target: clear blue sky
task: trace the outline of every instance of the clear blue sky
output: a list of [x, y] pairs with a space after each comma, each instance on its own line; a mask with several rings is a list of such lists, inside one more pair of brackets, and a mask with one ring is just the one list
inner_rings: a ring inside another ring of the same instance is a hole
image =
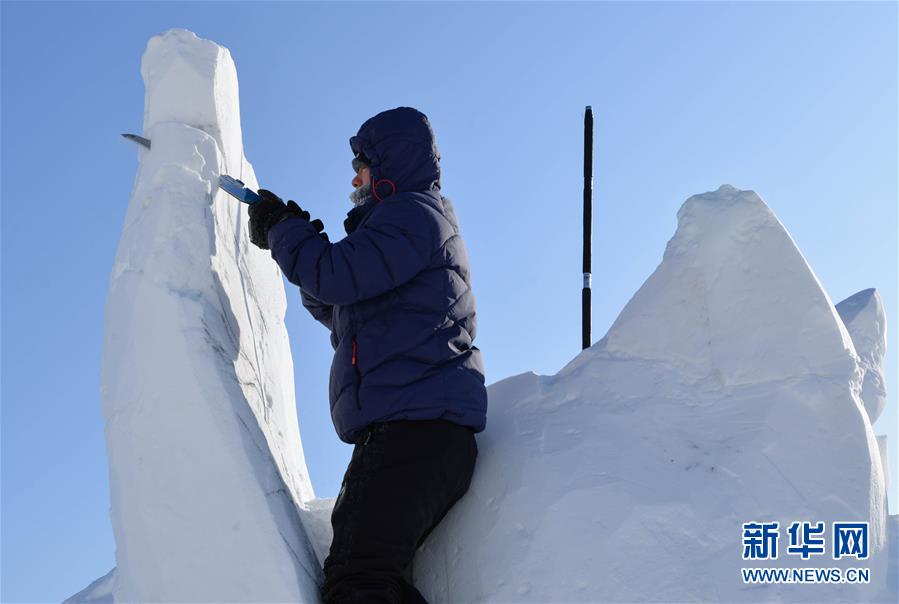
[[[879, 288], [890, 314], [889, 407], [874, 429], [892, 438], [893, 506], [896, 510], [897, 207], [897, 9], [895, 3], [650, 3], [498, 4], [351, 3], [2, 3], [2, 14], [2, 600], [60, 601], [114, 566], [99, 385], [104, 309], [111, 268], [137, 165], [137, 150], [118, 133], [141, 131], [144, 95], [139, 62], [149, 36], [173, 27], [188, 28], [231, 49], [239, 74], [245, 151], [264, 187], [297, 200], [339, 236], [350, 186], [348, 138], [367, 117], [387, 108], [410, 104], [430, 115], [442, 153], [444, 193], [455, 201], [471, 259], [488, 383], [526, 370], [554, 374], [579, 351], [582, 115], [587, 103], [596, 110], [596, 198], [594, 245], [594, 341], [600, 339], [625, 303], [657, 265], [676, 224], [675, 213], [686, 197], [728, 184], [757, 191], [785, 224], [835, 303], [868, 286]], [[352, 448], [338, 441], [328, 416], [327, 375], [331, 352], [325, 331], [302, 310], [297, 290], [290, 288], [287, 322], [294, 354], [299, 414], [310, 473], [318, 496], [335, 496]]]

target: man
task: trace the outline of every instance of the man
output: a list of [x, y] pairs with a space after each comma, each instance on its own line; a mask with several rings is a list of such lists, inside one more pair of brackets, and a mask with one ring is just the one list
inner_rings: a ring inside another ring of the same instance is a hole
[[485, 429], [487, 400], [481, 352], [473, 343], [476, 333], [476, 313], [467, 255], [451, 202], [440, 194], [440, 157], [428, 117], [413, 108], [402, 107], [380, 113], [366, 121], [349, 143], [354, 156], [353, 204], [344, 222], [347, 238], [331, 244], [321, 224], [291, 200], [287, 205], [269, 191], [259, 190], [264, 200], [250, 207], [251, 241], [270, 252], [290, 282], [300, 287], [303, 304], [330, 332], [335, 353], [331, 368], [329, 391], [332, 419], [340, 439], [355, 446], [332, 515], [334, 537], [324, 566], [325, 580], [321, 590], [324, 602], [424, 602], [422, 595], [407, 581], [415, 551], [469, 487], [478, 451], [474, 434]]

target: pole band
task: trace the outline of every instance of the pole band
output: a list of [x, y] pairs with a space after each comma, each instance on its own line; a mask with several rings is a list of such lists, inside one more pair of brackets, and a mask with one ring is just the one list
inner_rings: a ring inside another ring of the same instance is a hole
[[583, 274], [583, 287], [589, 290], [592, 286], [592, 274], [588, 272], [587, 272]]

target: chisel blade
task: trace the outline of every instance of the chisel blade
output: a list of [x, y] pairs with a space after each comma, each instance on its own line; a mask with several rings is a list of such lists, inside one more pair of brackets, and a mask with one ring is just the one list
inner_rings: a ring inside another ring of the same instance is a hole
[[151, 147], [151, 142], [149, 139], [133, 134], [129, 134], [123, 133], [121, 136], [136, 143], [145, 147], [149, 150]]

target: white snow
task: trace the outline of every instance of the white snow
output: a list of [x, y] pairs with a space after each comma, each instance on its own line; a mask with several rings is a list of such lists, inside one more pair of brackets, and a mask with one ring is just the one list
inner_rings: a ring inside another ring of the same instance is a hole
[[[661, 264], [621, 312], [608, 334], [553, 376], [517, 375], [489, 386], [488, 428], [477, 436], [480, 455], [470, 490], [420, 548], [412, 572], [417, 587], [432, 602], [687, 601], [896, 601], [897, 516], [885, 516], [886, 442], [870, 426], [882, 408], [885, 319], [878, 295], [867, 289], [835, 307], [782, 224], [756, 193], [726, 186], [686, 200]], [[246, 209], [214, 187], [218, 173], [229, 173], [256, 188], [255, 176], [242, 154], [236, 71], [227, 50], [181, 29], [151, 39], [141, 65], [148, 92], [144, 135], [152, 140], [152, 151], [143, 151], [110, 286], [103, 365], [103, 405], [106, 418], [117, 568], [70, 601], [316, 601], [320, 567], [330, 543], [332, 499], [316, 499], [309, 482], [295, 409], [292, 365], [284, 323], [285, 296], [277, 267], [267, 254], [247, 244]], [[863, 561], [786, 555], [787, 525], [801, 521], [869, 521], [871, 560]], [[870, 568], [870, 585], [745, 585], [739, 576], [741, 567]], [[742, 522], [780, 521], [780, 555], [776, 561], [742, 560]]]
[[115, 568], [102, 577], [94, 581], [85, 588], [64, 601], [63, 604], [111, 604], [115, 602], [113, 592], [115, 581]]
[[[826, 601], [879, 597], [886, 593], [885, 489], [879, 449], [858, 393], [861, 375], [851, 339], [825, 292], [783, 226], [756, 193], [724, 185], [716, 191], [689, 198], [678, 213], [679, 225], [658, 268], [625, 307], [607, 335], [553, 376], [519, 375], [490, 386], [488, 429], [478, 440], [481, 453], [471, 489], [428, 540], [416, 558], [413, 577], [427, 599], [434, 601]], [[866, 564], [817, 558], [802, 563], [784, 552], [788, 524], [799, 521], [870, 521], [870, 544], [876, 555]], [[872, 584], [861, 589], [842, 585], [747, 586], [741, 582], [740, 567], [870, 567]], [[782, 552], [776, 563], [742, 560], [742, 522], [780, 521]]]
[[152, 150], [141, 149], [139, 167], [111, 277], [107, 304], [101, 392], [110, 465], [111, 515], [117, 545], [114, 596], [116, 601], [291, 601], [315, 599], [321, 570], [301, 522], [301, 503], [314, 497], [304, 459], [296, 413], [291, 353], [283, 320], [287, 302], [279, 271], [268, 255], [247, 242], [247, 208], [217, 188], [218, 174], [229, 173], [256, 188], [252, 166], [242, 156], [236, 69], [228, 50], [181, 29], [151, 38], [141, 64], [147, 90], [144, 135], [152, 141]]
[[864, 373], [861, 393], [869, 419], [872, 423], [876, 421], [885, 407], [887, 395], [883, 364], [887, 343], [886, 321], [883, 303], [879, 294], [875, 289], [866, 289], [850, 297], [835, 306], [852, 339], [859, 357], [859, 364]]

